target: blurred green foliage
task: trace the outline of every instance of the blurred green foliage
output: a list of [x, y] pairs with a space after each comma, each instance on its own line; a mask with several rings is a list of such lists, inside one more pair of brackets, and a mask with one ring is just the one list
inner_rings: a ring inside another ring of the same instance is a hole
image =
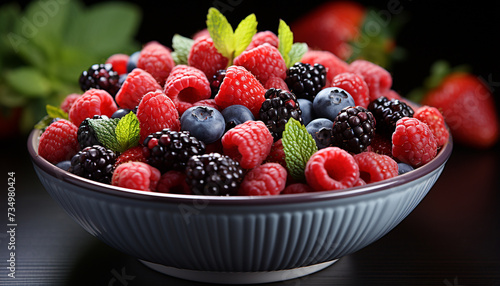
[[138, 31], [141, 20], [140, 8], [130, 3], [118, 2], [104, 2], [90, 6], [86, 6], [77, 0], [34, 0], [23, 10], [16, 2], [0, 6], [0, 110], [3, 117], [7, 116], [12, 109], [22, 107], [22, 118], [19, 128], [24, 132], [30, 130], [37, 121], [45, 115], [45, 105], [50, 104], [58, 106], [64, 97], [73, 92], [82, 93], [78, 84], [79, 74], [95, 63], [104, 63], [109, 56], [115, 53], [130, 54], [141, 47], [134, 38]]

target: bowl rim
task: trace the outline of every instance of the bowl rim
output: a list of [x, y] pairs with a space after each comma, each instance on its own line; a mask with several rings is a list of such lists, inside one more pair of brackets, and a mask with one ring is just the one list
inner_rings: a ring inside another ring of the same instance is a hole
[[[150, 192], [130, 189], [97, 182], [84, 178], [78, 176], [57, 167], [45, 159], [38, 155], [38, 141], [41, 130], [33, 129], [28, 138], [28, 151], [31, 157], [33, 164], [51, 176], [73, 185], [78, 186], [93, 192], [101, 193], [119, 197], [145, 201], [157, 201], [173, 203], [223, 205], [239, 206], [248, 205], [273, 205], [303, 203], [330, 200], [335, 200], [379, 192], [399, 186], [403, 185], [431, 173], [445, 163], [451, 155], [453, 147], [453, 141], [451, 135], [448, 141], [439, 151], [436, 157], [426, 164], [410, 172], [389, 179], [361, 186], [338, 190], [293, 194], [287, 194], [275, 196], [210, 196], [177, 194]], [[88, 187], [92, 184], [92, 189]]]

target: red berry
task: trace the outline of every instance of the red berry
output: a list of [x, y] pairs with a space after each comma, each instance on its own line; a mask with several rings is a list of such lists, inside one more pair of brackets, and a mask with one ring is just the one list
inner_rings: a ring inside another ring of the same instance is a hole
[[397, 121], [395, 131], [392, 136], [392, 153], [395, 158], [414, 167], [418, 167], [425, 164], [433, 159], [437, 153], [437, 142], [428, 125], [415, 118], [403, 117]]
[[137, 162], [146, 162], [146, 158], [143, 154], [142, 148], [141, 146], [137, 146], [129, 149], [120, 154], [116, 160], [115, 164], [115, 168], [116, 167], [121, 164], [132, 161]]
[[380, 66], [368, 61], [359, 59], [352, 62], [349, 67], [349, 71], [361, 75], [367, 84], [369, 89], [370, 101], [372, 101], [384, 95], [388, 91], [389, 91], [392, 85], [392, 77], [390, 73], [386, 70]]
[[122, 108], [133, 109], [137, 107], [141, 100], [141, 99], [146, 93], [158, 90], [162, 90], [162, 88], [156, 81], [150, 73], [138, 68], [134, 68], [127, 76], [119, 91], [117, 93], [115, 98], [118, 105]]
[[212, 39], [208, 37], [198, 37], [194, 42], [191, 48], [190, 52], [188, 56], [188, 64], [204, 72], [207, 78], [212, 78], [218, 70], [225, 69], [228, 63], [228, 59], [218, 52], [213, 43]]
[[235, 105], [237, 104], [246, 106], [252, 113], [256, 117], [258, 117], [259, 111], [263, 102], [265, 101], [264, 95], [266, 91], [260, 82], [248, 71], [244, 67], [238, 66], [231, 66], [227, 68], [226, 75], [215, 98], [215, 102], [223, 109], [231, 105]]
[[320, 150], [312, 155], [308, 161], [305, 168], [305, 176], [308, 183], [315, 191], [322, 191], [342, 189], [351, 187], [359, 180], [359, 168], [353, 156], [343, 149], [336, 147], [328, 147]]
[[108, 63], [112, 65], [114, 71], [116, 71], [119, 75], [126, 74], [127, 72], [127, 64], [129, 60], [129, 55], [123, 54], [113, 54], [107, 59], [105, 63], [108, 64]]
[[[193, 104], [198, 101], [210, 98], [211, 94], [210, 84], [204, 73], [199, 69], [185, 65], [177, 65], [172, 70], [165, 84], [164, 91], [165, 94], [172, 99], [176, 106], [179, 110], [179, 114], [181, 114]], [[180, 106], [180, 103], [187, 103], [189, 104]]]
[[140, 142], [143, 142], [146, 137], [150, 134], [168, 128], [173, 131], [180, 131], [180, 126], [179, 115], [173, 101], [161, 91], [148, 92], [142, 99], [137, 110], [137, 115], [140, 125]]
[[272, 146], [269, 154], [265, 160], [267, 162], [272, 162], [277, 163], [285, 167], [286, 167], [285, 153], [283, 148], [282, 139], [280, 139], [275, 142], [274, 142]]
[[223, 146], [224, 154], [239, 162], [241, 167], [245, 169], [251, 169], [261, 164], [267, 157], [271, 149], [274, 140], [266, 125], [261, 121], [246, 121], [246, 122], [238, 125], [226, 132], [223, 136], [221, 140]]
[[392, 157], [392, 143], [390, 139], [378, 133], [375, 133], [375, 135], [372, 139], [372, 141], [368, 147], [367, 150], [368, 151], [374, 152], [378, 154], [385, 155]]
[[77, 153], [79, 146], [77, 136], [78, 126], [67, 120], [61, 119], [49, 125], [42, 134], [39, 140], [38, 154], [48, 161], [54, 164], [58, 163], [62, 161], [69, 160]]
[[289, 185], [280, 193], [283, 194], [290, 194], [303, 193], [312, 192], [314, 191], [311, 187], [306, 184], [300, 183], [294, 183]]
[[180, 171], [170, 170], [162, 175], [157, 185], [157, 191], [163, 193], [186, 194], [192, 194], [192, 192], [188, 185], [186, 181], [186, 177], [185, 173]]
[[128, 162], [122, 164], [117, 167], [113, 173], [112, 180], [112, 185], [127, 188], [138, 190], [147, 191], [155, 191], [159, 180], [161, 176], [161, 174], [159, 170], [145, 163], [141, 162]]
[[252, 73], [262, 84], [265, 84], [270, 77], [278, 77], [284, 79], [286, 78], [286, 73], [287, 69], [286, 64], [278, 49], [270, 44], [265, 43], [250, 50], [245, 51], [234, 59], [234, 65], [242, 66]]
[[148, 43], [141, 51], [137, 63], [137, 67], [142, 69], [151, 74], [160, 85], [163, 86], [165, 82], [171, 71], [175, 65], [174, 61], [168, 48], [156, 42]]
[[442, 147], [448, 140], [449, 134], [448, 130], [445, 124], [444, 118], [438, 109], [434, 107], [428, 106], [423, 106], [418, 108], [415, 112], [414, 117], [427, 124], [431, 130], [436, 139], [438, 147]]
[[107, 91], [99, 89], [90, 89], [81, 96], [73, 103], [69, 112], [69, 120], [79, 127], [80, 123], [87, 118], [91, 118], [95, 115], [105, 115], [109, 117], [118, 109], [113, 98]]
[[270, 31], [260, 31], [262, 32], [257, 32], [252, 38], [251, 42], [246, 49], [246, 50], [250, 50], [256, 47], [264, 44], [267, 43], [276, 48], [278, 48], [279, 42], [277, 35]]
[[266, 82], [264, 85], [264, 88], [267, 89], [273, 88], [282, 90], [289, 91], [289, 89], [285, 81], [281, 78], [275, 76], [271, 76]]
[[378, 154], [373, 152], [363, 152], [358, 154], [354, 155], [354, 159], [355, 159], [358, 165], [360, 174], [360, 178], [367, 184], [380, 181], [394, 177], [398, 175], [398, 167], [397, 162], [390, 157], [385, 155]]
[[341, 73], [348, 72], [349, 70], [349, 65], [341, 59], [334, 54], [327, 51], [322, 51], [310, 50], [302, 57], [301, 62], [306, 63], [312, 64], [318, 63], [324, 66], [327, 70], [326, 83], [325, 87], [331, 86], [332, 81], [335, 76]]
[[347, 91], [353, 98], [355, 102], [355, 105], [360, 106], [367, 108], [370, 102], [369, 91], [368, 87], [366, 83], [361, 76], [354, 73], [348, 73], [342, 73], [335, 76], [330, 84], [332, 87], [336, 87], [341, 88]]
[[251, 196], [260, 196], [279, 195], [284, 189], [286, 184], [287, 174], [287, 170], [279, 164], [275, 163], [266, 163], [251, 170], [247, 173], [239, 187], [238, 195]]
[[74, 103], [81, 95], [81, 94], [72, 93], [72, 94], [67, 95], [63, 101], [60, 106], [61, 109], [67, 113], [69, 113], [69, 111]]

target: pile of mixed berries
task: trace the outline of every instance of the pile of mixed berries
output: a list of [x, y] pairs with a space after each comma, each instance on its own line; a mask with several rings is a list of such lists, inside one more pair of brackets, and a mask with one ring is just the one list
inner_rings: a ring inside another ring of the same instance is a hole
[[[435, 107], [416, 106], [393, 91], [391, 74], [376, 64], [360, 59], [347, 63], [330, 52], [309, 49], [301, 43], [292, 43], [293, 36], [285, 23], [281, 21], [278, 34], [268, 31], [257, 32], [253, 18], [249, 16], [235, 30], [231, 44], [225, 46], [219, 41], [232, 35], [223, 35], [210, 24], [213, 17], [225, 18], [212, 7], [207, 18], [207, 28], [189, 39], [176, 35], [173, 41], [173, 50], [157, 42], [151, 42], [132, 55], [116, 54], [109, 57], [105, 63], [93, 65], [81, 74], [79, 81], [83, 94], [69, 94], [59, 107], [51, 107], [51, 121], [40, 136], [39, 155], [67, 171], [88, 179], [121, 187], [155, 192], [203, 195], [272, 195], [337, 190], [363, 185], [397, 176], [428, 163], [448, 140], [448, 132], [443, 117]], [[245, 29], [252, 32], [246, 42], [241, 31]]]

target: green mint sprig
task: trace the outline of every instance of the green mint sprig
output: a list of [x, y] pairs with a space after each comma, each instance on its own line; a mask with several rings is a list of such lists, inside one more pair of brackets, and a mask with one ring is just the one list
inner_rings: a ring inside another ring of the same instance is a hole
[[89, 125], [95, 130], [98, 141], [102, 143], [104, 147], [114, 151], [122, 153], [128, 149], [136, 146], [139, 144], [140, 134], [140, 129], [139, 122], [136, 115], [132, 112], [121, 118], [103, 119], [94, 119], [89, 121]]
[[177, 34], [175, 34], [172, 39], [172, 47], [174, 50], [171, 54], [173, 58], [176, 65], [180, 65], [182, 64], [187, 65], [188, 63], [188, 56], [191, 48], [194, 42], [194, 40]]
[[39, 129], [41, 130], [49, 126], [53, 119], [59, 118], [60, 119], [64, 119], [68, 120], [68, 113], [67, 113], [60, 108], [52, 105], [47, 104], [49, 105], [46, 105], [46, 109], [47, 115], [42, 118], [34, 127], [35, 129]]
[[284, 20], [280, 20], [278, 31], [278, 36], [279, 44], [278, 49], [282, 56], [285, 61], [287, 68], [293, 66], [297, 62], [299, 62], [307, 51], [308, 47], [306, 43], [293, 43], [293, 33], [290, 28]]
[[294, 179], [301, 181], [305, 180], [304, 170], [309, 159], [314, 153], [318, 151], [315, 141], [300, 122], [292, 118], [286, 123], [282, 136], [282, 141], [285, 154], [285, 159], [289, 172]]
[[215, 8], [210, 8], [207, 15], [207, 21], [206, 19], [207, 28], [217, 50], [220, 53], [229, 60], [228, 65], [232, 65], [234, 58], [241, 54], [246, 49], [250, 43], [254, 34], [257, 32], [257, 22], [255, 14], [251, 14], [239, 23], [237, 27], [234, 31], [231, 25], [223, 14]]

